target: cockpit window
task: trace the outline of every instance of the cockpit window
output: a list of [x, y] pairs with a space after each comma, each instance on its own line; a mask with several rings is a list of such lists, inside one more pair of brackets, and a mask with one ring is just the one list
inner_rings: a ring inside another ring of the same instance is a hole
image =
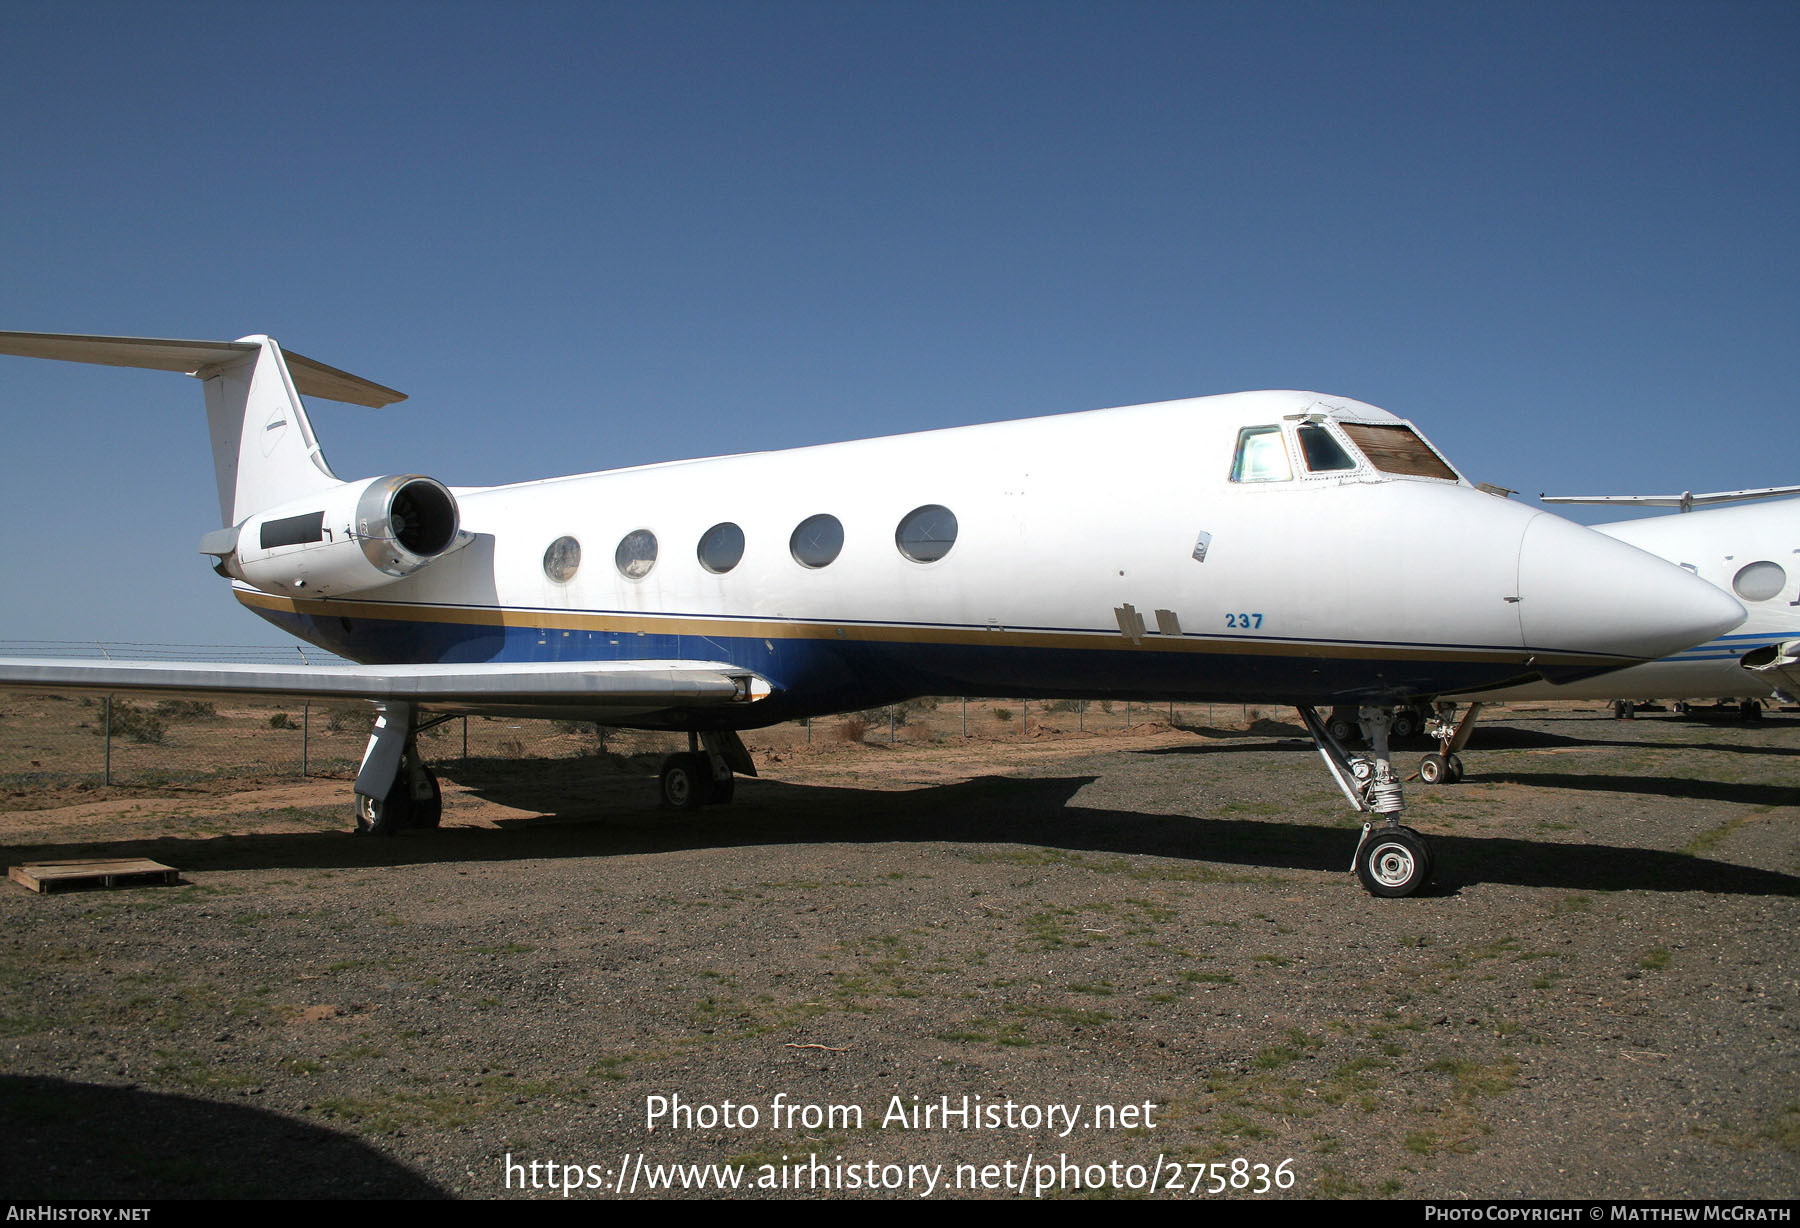
[[1230, 479], [1235, 482], [1284, 481], [1292, 478], [1291, 466], [1279, 426], [1263, 426], [1244, 429], [1240, 431]]
[[1457, 474], [1408, 426], [1339, 422], [1340, 427], [1377, 469], [1390, 474], [1457, 480]]
[[1308, 470], [1315, 473], [1355, 469], [1357, 462], [1343, 448], [1327, 429], [1317, 424], [1304, 424], [1297, 428], [1297, 435]]

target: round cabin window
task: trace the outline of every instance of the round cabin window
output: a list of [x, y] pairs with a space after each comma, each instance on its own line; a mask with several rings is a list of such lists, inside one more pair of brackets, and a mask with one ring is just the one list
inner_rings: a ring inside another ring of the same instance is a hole
[[1779, 595], [1786, 586], [1787, 578], [1784, 569], [1774, 561], [1760, 560], [1746, 565], [1737, 572], [1733, 580], [1733, 591], [1742, 599], [1748, 601], [1767, 601]]
[[620, 542], [615, 553], [615, 563], [619, 572], [628, 579], [641, 579], [651, 571], [657, 559], [657, 540], [654, 533], [646, 529], [640, 529], [627, 534]]
[[840, 520], [826, 513], [807, 518], [794, 531], [790, 540], [790, 551], [797, 562], [810, 569], [822, 568], [834, 561], [841, 551], [844, 541], [843, 529]]
[[552, 542], [546, 551], [543, 560], [543, 570], [549, 579], [559, 584], [569, 582], [575, 575], [580, 565], [581, 549], [578, 541], [573, 536], [562, 536]]
[[909, 513], [898, 525], [895, 538], [897, 547], [906, 558], [919, 563], [930, 563], [940, 560], [950, 551], [956, 540], [958, 531], [957, 519], [949, 509], [940, 505], [926, 505]]
[[697, 550], [698, 559], [704, 569], [715, 574], [724, 574], [735, 568], [741, 560], [745, 547], [745, 539], [742, 529], [734, 523], [724, 522], [711, 527], [701, 538]]

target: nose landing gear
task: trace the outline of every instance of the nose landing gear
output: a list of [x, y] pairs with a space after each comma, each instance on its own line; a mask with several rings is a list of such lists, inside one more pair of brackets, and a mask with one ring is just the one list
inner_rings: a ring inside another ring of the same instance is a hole
[[1350, 756], [1313, 707], [1302, 706], [1297, 709], [1328, 769], [1353, 808], [1373, 817], [1364, 824], [1352, 867], [1367, 891], [1381, 897], [1405, 897], [1417, 893], [1430, 881], [1435, 865], [1425, 838], [1398, 821], [1405, 807], [1401, 783], [1392, 766], [1389, 745], [1394, 716], [1392, 708], [1364, 707], [1357, 712], [1362, 731], [1373, 748], [1372, 756]]

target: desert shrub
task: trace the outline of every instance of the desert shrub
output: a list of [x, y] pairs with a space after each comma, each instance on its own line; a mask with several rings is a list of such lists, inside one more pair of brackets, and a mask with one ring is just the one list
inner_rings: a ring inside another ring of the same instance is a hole
[[845, 742], [855, 743], [863, 741], [868, 729], [868, 723], [860, 714], [846, 717], [839, 726], [838, 735]]
[[593, 741], [581, 747], [581, 754], [598, 755], [606, 753], [606, 742], [607, 728], [595, 722], [579, 720], [556, 720], [551, 723], [556, 732], [584, 739], [592, 737]]
[[1010, 708], [1000, 707], [994, 710], [994, 717], [997, 721], [1004, 722], [1010, 722], [1015, 714]]
[[373, 723], [373, 711], [363, 704], [332, 704], [327, 710], [327, 728], [332, 732], [365, 731], [371, 728]]
[[268, 724], [271, 729], [280, 730], [296, 729], [300, 727], [286, 712], [276, 712], [269, 717]]
[[199, 700], [167, 699], [157, 703], [155, 710], [156, 714], [171, 722], [186, 720], [198, 720], [216, 718], [217, 714], [215, 706], [212, 702]]
[[[113, 736], [143, 744], [159, 744], [163, 742], [167, 723], [151, 709], [115, 699], [111, 711], [111, 731]], [[98, 734], [105, 734], [106, 721], [95, 723], [93, 731]]]

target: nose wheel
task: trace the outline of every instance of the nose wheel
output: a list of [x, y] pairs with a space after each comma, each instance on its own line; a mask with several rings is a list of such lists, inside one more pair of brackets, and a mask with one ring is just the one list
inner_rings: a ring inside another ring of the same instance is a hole
[[1355, 858], [1356, 874], [1368, 892], [1379, 897], [1395, 898], [1413, 895], [1430, 880], [1434, 866], [1429, 846], [1415, 830], [1398, 824], [1377, 825], [1367, 824]]

